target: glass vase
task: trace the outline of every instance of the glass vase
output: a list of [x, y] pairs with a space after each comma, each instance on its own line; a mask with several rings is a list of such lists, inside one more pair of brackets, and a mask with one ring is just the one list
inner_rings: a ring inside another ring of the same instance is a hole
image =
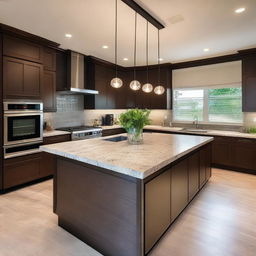
[[132, 128], [127, 131], [128, 143], [131, 144], [135, 145], [142, 144], [143, 142], [143, 129]]

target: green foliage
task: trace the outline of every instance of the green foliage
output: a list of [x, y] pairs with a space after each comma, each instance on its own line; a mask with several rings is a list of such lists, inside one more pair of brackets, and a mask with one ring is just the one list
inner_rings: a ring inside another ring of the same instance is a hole
[[241, 95], [241, 88], [222, 88], [220, 89], [210, 89], [209, 92], [209, 96], [215, 96], [230, 95], [230, 96], [232, 95], [237, 96]]
[[249, 128], [248, 129], [248, 133], [250, 133], [255, 134], [256, 132], [256, 127], [251, 127]]
[[120, 123], [127, 132], [131, 129], [134, 128], [138, 130], [142, 130], [145, 125], [149, 125], [150, 124], [149, 113], [150, 115], [150, 110], [131, 109], [120, 115], [119, 120]]

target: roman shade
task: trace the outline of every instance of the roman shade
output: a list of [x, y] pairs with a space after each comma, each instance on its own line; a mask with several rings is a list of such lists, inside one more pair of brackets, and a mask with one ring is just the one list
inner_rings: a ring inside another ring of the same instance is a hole
[[188, 88], [208, 88], [206, 87], [215, 88], [240, 87], [241, 85], [242, 74], [241, 69], [241, 61], [234, 61], [232, 62], [228, 62], [219, 64], [215, 64], [188, 68], [173, 70], [173, 88], [185, 89]]

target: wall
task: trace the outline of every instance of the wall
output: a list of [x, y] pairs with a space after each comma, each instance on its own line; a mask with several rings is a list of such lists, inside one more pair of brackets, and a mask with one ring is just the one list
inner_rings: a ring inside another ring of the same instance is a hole
[[256, 112], [244, 112], [244, 126], [245, 128], [256, 127]]

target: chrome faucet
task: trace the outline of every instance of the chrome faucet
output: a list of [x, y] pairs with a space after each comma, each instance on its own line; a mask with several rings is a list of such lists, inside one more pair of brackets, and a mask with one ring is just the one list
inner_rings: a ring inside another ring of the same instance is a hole
[[200, 128], [199, 127], [199, 125], [198, 116], [195, 116], [194, 119], [193, 124], [194, 124], [196, 129]]

